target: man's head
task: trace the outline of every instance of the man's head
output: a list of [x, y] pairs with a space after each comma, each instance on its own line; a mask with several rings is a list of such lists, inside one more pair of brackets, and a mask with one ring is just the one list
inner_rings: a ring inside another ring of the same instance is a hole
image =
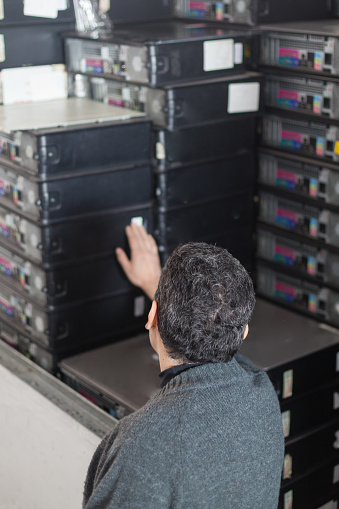
[[245, 330], [254, 308], [255, 298], [252, 281], [245, 269], [227, 250], [203, 243], [188, 243], [175, 249], [163, 269], [155, 296], [157, 307], [157, 328], [167, 353], [176, 361], [185, 362], [228, 362], [238, 350], [245, 335]]

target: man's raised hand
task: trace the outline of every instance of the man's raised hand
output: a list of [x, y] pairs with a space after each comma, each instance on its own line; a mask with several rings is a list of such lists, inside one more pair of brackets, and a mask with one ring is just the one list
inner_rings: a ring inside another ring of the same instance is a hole
[[126, 275], [132, 284], [141, 288], [151, 300], [154, 298], [161, 272], [160, 262], [157, 245], [152, 235], [148, 234], [143, 226], [139, 226], [134, 223], [132, 223], [125, 228], [130, 248], [131, 258], [129, 259], [123, 249], [116, 247], [116, 256]]

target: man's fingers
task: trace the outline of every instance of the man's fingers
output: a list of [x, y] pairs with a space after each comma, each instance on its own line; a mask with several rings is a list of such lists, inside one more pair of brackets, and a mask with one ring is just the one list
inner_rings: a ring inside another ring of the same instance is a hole
[[134, 224], [134, 230], [137, 237], [139, 241], [141, 246], [146, 247], [150, 250], [153, 251], [155, 246], [157, 250], [157, 247], [154, 239], [152, 235], [148, 234], [144, 226], [142, 225], [138, 226]]
[[132, 222], [131, 227], [133, 234], [140, 247], [145, 247], [146, 244], [147, 246], [147, 235], [148, 235], [143, 225], [137, 225], [133, 223]]
[[132, 252], [136, 248], [140, 245], [140, 241], [138, 237], [137, 230], [137, 226], [132, 223], [130, 225], [126, 226], [125, 230], [128, 240], [129, 245]]
[[149, 246], [152, 252], [154, 253], [158, 253], [158, 247], [155, 240], [152, 235], [148, 234], [147, 234]]
[[137, 225], [133, 223], [126, 227], [126, 232], [131, 250], [132, 251], [138, 249], [144, 250], [147, 249], [153, 252], [157, 251], [157, 247], [155, 241], [151, 235], [147, 233], [147, 232], [143, 225]]
[[131, 263], [123, 249], [119, 248], [115, 248], [117, 249], [115, 250], [118, 261], [126, 274], [128, 276], [131, 271]]
[[152, 299], [154, 295], [158, 282], [161, 273], [161, 269], [157, 245], [152, 235], [148, 234], [144, 227], [132, 223], [125, 228], [130, 250], [130, 260], [122, 248], [115, 248], [117, 259], [130, 282], [139, 287]]

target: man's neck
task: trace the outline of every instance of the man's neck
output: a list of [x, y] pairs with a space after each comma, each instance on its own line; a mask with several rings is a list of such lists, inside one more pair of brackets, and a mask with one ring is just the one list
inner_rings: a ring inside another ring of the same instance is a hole
[[166, 355], [163, 356], [159, 355], [159, 358], [160, 370], [163, 371], [170, 368], [183, 364], [183, 362], [181, 361], [174, 360], [166, 354]]

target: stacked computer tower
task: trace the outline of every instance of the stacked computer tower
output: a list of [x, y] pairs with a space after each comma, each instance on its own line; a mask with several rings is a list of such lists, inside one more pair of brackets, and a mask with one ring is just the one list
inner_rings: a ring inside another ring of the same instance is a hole
[[266, 66], [267, 112], [263, 118], [262, 133], [262, 147], [259, 152], [260, 207], [258, 237], [258, 256], [261, 261], [258, 270], [258, 290], [262, 293], [337, 326], [339, 325], [339, 290], [337, 269], [339, 260], [339, 209], [338, 204], [339, 118], [338, 113], [339, 69], [337, 61], [337, 47], [339, 43], [339, 33], [336, 22], [329, 20], [325, 22], [292, 23], [280, 28], [274, 26], [262, 37], [261, 50], [261, 63]]
[[266, 371], [274, 386], [280, 403], [285, 444], [285, 453], [278, 509], [334, 509], [338, 507], [339, 491], [338, 474], [339, 450], [338, 446], [339, 412], [337, 401], [339, 382], [338, 370], [339, 340], [338, 331], [324, 326], [311, 318], [304, 316], [262, 299], [258, 298], [251, 322], [249, 335], [243, 343], [240, 352], [252, 360], [255, 365]]
[[50, 6], [47, 1], [43, 6], [29, 4], [18, 0], [2, 0], [0, 4], [0, 69], [18, 67], [22, 66], [60, 64], [64, 63], [64, 56], [63, 43], [60, 34], [68, 30], [72, 30], [75, 25], [75, 17], [72, 3], [61, 1], [59, 10]]
[[[88, 94], [103, 102], [145, 112], [153, 121], [153, 167], [156, 203], [155, 214], [155, 233], [163, 263], [177, 243], [202, 239], [226, 247], [248, 268], [253, 266], [253, 200], [255, 185], [255, 118], [260, 110], [262, 76], [250, 70], [249, 50], [256, 38], [249, 31], [207, 24], [189, 25], [176, 22], [166, 24], [129, 26], [114, 32], [113, 39], [97, 40], [79, 34], [66, 36], [66, 52], [71, 91]], [[339, 274], [338, 265], [328, 263], [332, 256], [338, 256], [336, 242], [328, 242], [327, 231], [310, 217], [304, 224], [296, 214], [286, 214], [286, 218], [299, 226], [297, 232], [285, 226], [290, 223], [269, 221], [263, 213], [270, 208], [265, 199], [286, 199], [307, 212], [318, 210], [324, 224], [332, 225], [333, 214], [339, 209], [334, 200], [337, 168], [335, 158], [329, 161], [320, 135], [310, 139], [309, 152], [296, 154], [298, 143], [271, 145], [266, 136], [277, 133], [268, 126], [274, 110], [275, 118], [326, 126], [331, 119], [332, 153], [339, 152], [339, 137], [335, 138], [336, 118], [321, 119], [317, 97], [313, 100], [311, 112], [301, 105], [310, 101], [307, 97], [299, 101], [301, 111], [291, 111], [279, 102], [264, 116], [262, 143], [259, 156], [260, 210], [258, 233], [258, 290], [261, 295], [289, 305], [292, 310], [301, 310], [330, 324], [324, 326], [293, 313], [279, 314], [280, 309], [265, 302], [258, 303], [259, 319], [265, 330], [259, 330], [252, 348], [243, 351], [269, 374], [279, 397], [286, 441], [286, 451], [279, 508], [284, 509], [317, 509], [322, 506], [334, 508], [338, 500], [338, 375], [339, 369], [336, 330], [328, 343], [326, 327], [339, 323], [326, 313], [329, 308], [319, 299], [318, 309], [325, 312], [315, 313], [318, 295], [312, 291], [305, 297], [293, 289], [295, 299], [280, 300], [281, 293], [292, 285], [285, 282], [279, 283], [275, 292], [265, 290], [274, 277], [297, 278], [307, 289], [321, 286], [321, 294], [330, 299], [336, 288], [334, 274]], [[104, 408], [119, 416], [127, 411], [103, 398], [100, 383], [83, 385], [76, 379], [80, 371], [78, 362], [84, 362], [85, 377], [96, 370], [90, 359], [98, 359], [100, 350], [74, 357], [60, 365], [69, 384], [88, 395]], [[314, 63], [298, 72], [279, 67], [283, 75], [295, 80], [314, 86], [320, 58], [316, 49], [305, 58]], [[284, 245], [273, 250], [274, 256], [267, 256], [267, 235], [279, 236], [286, 242], [298, 242], [302, 249], [308, 249], [305, 263], [303, 251]], [[282, 167], [278, 177], [272, 177], [263, 161], [280, 158], [300, 171], [291, 179], [292, 170]], [[266, 73], [268, 105], [271, 82], [278, 77], [279, 66], [265, 65], [261, 55], [261, 70]], [[329, 15], [322, 2], [318, 2], [317, 17]], [[335, 84], [335, 75], [323, 71], [323, 78]], [[301, 268], [291, 262], [279, 263], [289, 257], [300, 261]], [[336, 48], [326, 38], [326, 43], [336, 60]], [[276, 354], [264, 360], [262, 354], [270, 349]], [[312, 47], [319, 43], [320, 35], [315, 33]], [[190, 2], [201, 9], [208, 2]], [[323, 101], [322, 113], [329, 109], [328, 101]], [[331, 230], [331, 239], [338, 234], [334, 225]], [[324, 54], [321, 61], [328, 64], [331, 59]], [[264, 345], [260, 340], [262, 331], [266, 339]], [[307, 137], [299, 146], [307, 146]], [[333, 267], [330, 278], [327, 267]], [[309, 17], [316, 16], [310, 8]], [[335, 300], [332, 309], [339, 308]]]
[[[257, 261], [257, 290], [259, 294], [295, 310], [321, 320], [323, 328], [339, 325], [339, 291], [338, 278], [339, 256], [339, 203], [338, 199], [339, 185], [339, 135], [338, 95], [339, 77], [337, 50], [339, 42], [338, 24], [332, 20], [268, 26], [261, 38], [260, 64], [266, 78], [266, 110], [262, 123], [262, 134], [258, 157], [259, 189], [259, 205]], [[338, 465], [338, 391], [337, 382], [318, 377], [323, 368], [338, 377], [338, 357], [322, 362], [323, 351], [316, 352], [311, 364], [306, 368], [308, 358], [306, 348], [305, 355], [298, 363], [306, 366], [302, 369], [303, 385], [299, 392], [281, 402], [282, 413], [286, 439], [286, 452], [281, 501], [281, 508], [315, 507], [337, 507], [339, 488]], [[286, 380], [296, 372], [297, 366], [289, 373], [285, 373]], [[307, 330], [299, 332], [307, 339]]]
[[67, 356], [143, 329], [148, 310], [144, 295], [127, 281], [115, 257], [115, 246], [128, 247], [123, 229], [133, 220], [153, 230], [153, 188], [150, 156], [151, 138], [151, 123], [139, 114], [119, 108], [108, 108], [98, 102], [85, 99], [72, 98], [38, 103], [2, 106], [0, 110], [0, 147], [0, 336], [49, 371], [54, 371], [59, 360]]
[[88, 77], [87, 90], [91, 90], [91, 96], [106, 103], [130, 108], [147, 113], [153, 122], [153, 156], [154, 190], [156, 202], [154, 231], [163, 264], [174, 248], [181, 242], [194, 241], [212, 242], [227, 248], [251, 270], [253, 263], [253, 201], [255, 178], [255, 156], [256, 118], [261, 110], [262, 88], [262, 75], [249, 70], [254, 60], [254, 38], [249, 30], [221, 29], [209, 24], [193, 25], [180, 21], [163, 23], [143, 23], [116, 27], [111, 37], [94, 40], [84, 34], [69, 34], [66, 38], [66, 63], [70, 78], [70, 91], [76, 95], [86, 92], [83, 78]]
[[175, 13], [178, 17], [208, 20], [226, 23], [245, 25], [259, 25], [269, 23], [280, 23], [290, 21], [320, 19], [329, 17], [335, 9], [333, 9], [330, 1], [322, 0], [314, 0], [310, 2], [307, 0], [286, 0], [282, 2], [279, 0], [207, 0], [200, 1], [192, 0], [174, 0], [174, 5]]

